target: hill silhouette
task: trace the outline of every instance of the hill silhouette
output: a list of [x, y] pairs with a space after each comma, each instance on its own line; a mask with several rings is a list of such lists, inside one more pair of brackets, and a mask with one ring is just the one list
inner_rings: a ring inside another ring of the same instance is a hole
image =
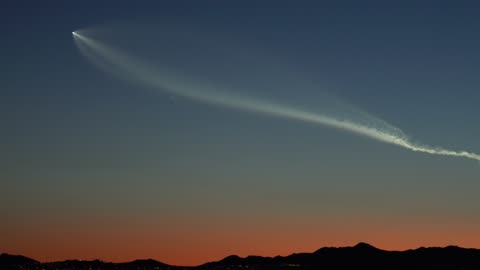
[[4, 254], [0, 255], [0, 268], [8, 270], [18, 269], [25, 270], [60, 270], [64, 269], [73, 270], [83, 270], [87, 269], [106, 270], [179, 270], [185, 269], [192, 270], [266, 270], [283, 269], [302, 270], [325, 269], [447, 269], [480, 269], [480, 249], [468, 249], [455, 246], [420, 248], [414, 250], [398, 251], [388, 251], [377, 248], [366, 243], [360, 243], [352, 247], [324, 247], [312, 253], [298, 253], [285, 256], [268, 257], [256, 256], [250, 256], [243, 258], [235, 255], [229, 256], [219, 261], [206, 263], [202, 265], [193, 267], [176, 266], [170, 265], [153, 260], [139, 260], [123, 263], [104, 262], [99, 260], [89, 261], [72, 260], [59, 262], [41, 263], [27, 257]]
[[40, 264], [39, 263], [39, 262], [33, 259], [24, 256], [18, 255], [12, 255], [4, 253], [3, 253], [1, 254], [0, 255], [0, 269], [19, 269], [19, 267], [28, 267], [36, 265]]

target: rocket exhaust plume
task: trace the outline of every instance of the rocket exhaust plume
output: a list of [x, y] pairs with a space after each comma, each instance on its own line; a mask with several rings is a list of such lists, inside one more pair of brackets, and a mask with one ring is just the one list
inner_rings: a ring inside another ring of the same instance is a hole
[[338, 118], [330, 115], [315, 113], [276, 103], [272, 103], [246, 96], [235, 96], [231, 92], [221, 91], [209, 86], [200, 87], [193, 83], [186, 82], [184, 78], [175, 81], [175, 75], [137, 60], [118, 50], [84, 35], [75, 30], [72, 34], [80, 53], [100, 69], [119, 77], [136, 83], [140, 83], [151, 88], [172, 93], [201, 102], [246, 111], [328, 126], [373, 139], [382, 142], [399, 146], [412, 151], [436, 155], [459, 157], [480, 161], [480, 154], [464, 151], [457, 151], [425, 145], [413, 142], [399, 129], [385, 122], [375, 119], [376, 126], [371, 126], [351, 120]]

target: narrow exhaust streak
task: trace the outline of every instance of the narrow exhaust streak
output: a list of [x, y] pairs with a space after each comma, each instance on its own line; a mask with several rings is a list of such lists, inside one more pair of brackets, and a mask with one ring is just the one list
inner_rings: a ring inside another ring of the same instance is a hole
[[92, 39], [76, 31], [72, 32], [74, 40], [82, 55], [102, 70], [133, 82], [140, 83], [158, 90], [167, 91], [188, 98], [202, 102], [242, 110], [327, 126], [347, 131], [351, 133], [361, 135], [382, 142], [399, 146], [413, 151], [445, 156], [462, 157], [480, 161], [480, 154], [464, 151], [456, 151], [414, 143], [399, 129], [387, 123], [381, 122], [382, 127], [373, 127], [354, 122], [350, 120], [340, 119], [327, 115], [309, 112], [283, 105], [265, 102], [251, 97], [241, 96], [236, 96], [229, 92], [215, 90], [211, 87], [201, 89], [193, 83], [189, 83], [184, 80], [172, 80], [176, 77], [168, 71], [152, 67], [98, 41]]

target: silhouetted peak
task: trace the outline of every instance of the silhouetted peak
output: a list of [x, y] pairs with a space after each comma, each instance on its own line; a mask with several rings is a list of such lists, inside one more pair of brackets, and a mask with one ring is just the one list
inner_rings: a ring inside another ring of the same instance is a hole
[[129, 264], [144, 265], [167, 265], [163, 263], [152, 259], [138, 259], [129, 263]]
[[361, 242], [357, 244], [352, 248], [359, 250], [378, 250], [377, 248], [367, 243]]
[[164, 267], [169, 265], [152, 259], [140, 259], [138, 260], [132, 261], [124, 264], [133, 266], [142, 267]]
[[227, 264], [237, 263], [242, 260], [242, 258], [236, 255], [231, 255], [226, 257], [219, 262], [224, 263], [229, 263]]
[[18, 255], [13, 255], [5, 253], [1, 253], [3, 254], [0, 254], [0, 265], [17, 265], [34, 264], [39, 263], [39, 262], [35, 260], [24, 256]]
[[445, 249], [452, 250], [461, 250], [466, 248], [462, 248], [458, 246], [454, 245], [450, 245], [446, 247], [445, 248]]

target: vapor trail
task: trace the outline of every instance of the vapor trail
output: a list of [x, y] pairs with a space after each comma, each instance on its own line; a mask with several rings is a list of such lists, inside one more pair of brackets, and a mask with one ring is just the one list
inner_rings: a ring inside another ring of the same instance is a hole
[[201, 89], [192, 83], [188, 83], [184, 80], [172, 80], [176, 77], [167, 71], [152, 67], [100, 42], [85, 36], [77, 32], [73, 32], [74, 41], [82, 54], [98, 67], [103, 70], [133, 82], [140, 82], [147, 86], [165, 91], [206, 103], [275, 116], [290, 119], [333, 127], [380, 141], [385, 143], [392, 144], [414, 151], [437, 155], [461, 157], [480, 161], [480, 154], [464, 151], [456, 151], [414, 143], [399, 129], [385, 122], [381, 122], [382, 127], [373, 127], [351, 121], [330, 116], [306, 111], [283, 105], [265, 102], [254, 98], [243, 96], [235, 96], [231, 93], [223, 91], [216, 91], [213, 87], [209, 87]]

